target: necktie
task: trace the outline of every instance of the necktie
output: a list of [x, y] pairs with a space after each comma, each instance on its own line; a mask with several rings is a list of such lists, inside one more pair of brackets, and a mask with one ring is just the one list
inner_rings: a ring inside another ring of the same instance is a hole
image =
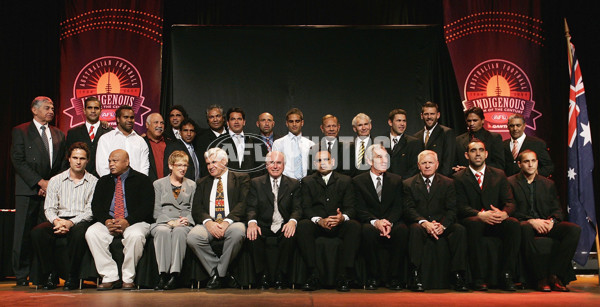
[[475, 176], [476, 176], [478, 184], [480, 188], [481, 189], [482, 189], [482, 185], [483, 179], [482, 180], [483, 174], [480, 172], [476, 172]]
[[430, 192], [431, 182], [431, 181], [428, 177], [425, 181], [426, 186], [428, 194]]
[[424, 141], [425, 145], [427, 145], [428, 142], [430, 137], [430, 130], [426, 130], [425, 143]]
[[95, 136], [95, 133], [93, 132], [94, 128], [93, 124], [92, 126], [90, 126], [89, 134], [91, 141], [93, 141]]
[[272, 189], [274, 196], [274, 213], [273, 211], [271, 230], [274, 234], [275, 233], [281, 228], [281, 224], [283, 223], [283, 218], [278, 209], [278, 191], [279, 187], [277, 183], [277, 180], [273, 180], [273, 184]]
[[393, 145], [392, 150], [393, 150], [395, 149], [397, 144], [398, 144], [398, 138], [394, 138], [393, 141]]
[[217, 223], [221, 223], [225, 217], [224, 198], [223, 184], [222, 183], [221, 177], [218, 177], [218, 181], [216, 194], [215, 201], [215, 219]]
[[117, 219], [121, 219], [125, 217], [125, 213], [124, 200], [122, 182], [121, 176], [118, 176], [115, 188], [115, 192], [114, 213], [114, 218]]
[[174, 132], [175, 138], [180, 140], [182, 139], [180, 133], [180, 131], [178, 130], [174, 130]]
[[47, 126], [41, 126], [41, 131], [42, 129], [41, 135], [42, 141], [45, 147], [47, 153], [49, 154], [49, 144], [46, 132], [45, 133], [46, 127]]
[[357, 168], [361, 168], [360, 167], [363, 163], [365, 151], [364, 145], [364, 141], [361, 141], [361, 145], [359, 149], [358, 157], [357, 162], [356, 164]]
[[331, 149], [332, 143], [333, 142], [329, 141], [327, 143], [327, 150], [330, 154], [331, 153]]
[[377, 177], [377, 179], [376, 190], [379, 201], [381, 202], [382, 192], [382, 184], [381, 177]]
[[200, 167], [198, 159], [194, 148], [192, 144], [188, 144], [189, 148], [188, 147], [189, 153], [189, 154], [192, 158], [192, 159], [194, 166], [194, 172], [195, 170], [194, 177], [195, 175], [194, 180], [195, 180], [199, 179], [200, 173]]
[[301, 150], [299, 144], [299, 138], [300, 137], [296, 136], [293, 141], [295, 158], [294, 161], [295, 170], [294, 175], [296, 179], [301, 179], [303, 176], [302, 161], [302, 157]]
[[516, 160], [518, 155], [518, 142], [517, 140], [513, 140], [513, 144], [512, 153], [513, 159]]
[[267, 147], [268, 152], [271, 152], [272, 150], [272, 142], [270, 138], [266, 137], [265, 139], [265, 143]]

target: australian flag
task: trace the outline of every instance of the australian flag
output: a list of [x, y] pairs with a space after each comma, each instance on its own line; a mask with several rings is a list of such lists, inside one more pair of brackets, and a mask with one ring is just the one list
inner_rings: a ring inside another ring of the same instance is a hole
[[584, 86], [580, 69], [573, 44], [569, 43], [572, 60], [570, 64], [570, 75], [571, 79], [570, 90], [568, 122], [568, 205], [569, 221], [575, 223], [581, 227], [582, 231], [575, 255], [573, 260], [581, 265], [585, 265], [588, 259], [588, 255], [594, 243], [596, 234], [596, 220], [592, 172], [594, 166], [592, 148], [590, 126], [587, 111]]

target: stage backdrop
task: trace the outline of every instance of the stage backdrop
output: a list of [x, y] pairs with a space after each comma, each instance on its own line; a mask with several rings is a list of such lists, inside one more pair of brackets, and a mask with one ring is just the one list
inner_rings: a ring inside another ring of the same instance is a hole
[[[255, 120], [259, 114], [268, 111], [275, 116], [275, 133], [286, 134], [285, 112], [295, 106], [304, 112], [305, 123], [303, 134], [309, 136], [321, 136], [319, 127], [322, 116], [329, 113], [337, 116], [341, 123], [341, 135], [352, 135], [351, 120], [360, 111], [372, 117], [374, 135], [389, 133], [386, 114], [394, 108], [404, 108], [408, 113], [408, 132], [412, 134], [423, 127], [419, 116], [421, 104], [431, 99], [441, 105], [444, 123], [453, 126], [460, 116], [459, 99], [453, 72], [439, 26], [338, 27], [334, 26], [242, 27], [188, 26], [174, 26], [171, 33], [172, 59], [172, 93], [170, 104], [182, 104], [201, 126], [206, 127], [205, 108], [211, 104], [219, 104], [226, 108], [238, 106], [246, 110], [246, 132], [256, 132]], [[445, 112], [446, 107], [455, 114]]]
[[61, 24], [60, 42], [61, 53], [60, 101], [62, 113], [58, 120], [59, 127], [64, 131], [85, 122], [83, 111], [83, 102], [87, 97], [96, 96], [101, 101], [103, 109], [100, 119], [116, 125], [114, 111], [121, 105], [131, 105], [136, 113], [135, 130], [139, 132], [145, 131], [144, 125], [145, 117], [152, 111], [159, 112], [160, 92], [160, 78], [162, 35], [162, 1], [125, 0], [95, 1], [90, 0], [82, 1], [71, 0], [65, 2], [65, 17]]

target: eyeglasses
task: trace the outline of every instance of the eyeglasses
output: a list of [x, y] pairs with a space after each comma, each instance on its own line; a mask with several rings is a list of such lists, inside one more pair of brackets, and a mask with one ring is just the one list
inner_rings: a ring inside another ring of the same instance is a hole
[[188, 166], [188, 164], [174, 164], [173, 167], [176, 168], [187, 168]]

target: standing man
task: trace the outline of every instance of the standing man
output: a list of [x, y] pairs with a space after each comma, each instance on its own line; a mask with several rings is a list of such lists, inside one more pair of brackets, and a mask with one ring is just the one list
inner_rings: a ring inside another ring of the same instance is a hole
[[472, 107], [464, 111], [465, 120], [466, 122], [468, 131], [456, 137], [456, 153], [457, 165], [453, 167], [453, 171], [457, 172], [468, 167], [469, 164], [466, 153], [468, 144], [474, 139], [478, 139], [484, 144], [489, 156], [486, 160], [486, 164], [501, 170], [504, 170], [504, 166], [505, 164], [502, 143], [502, 137], [496, 133], [490, 132], [483, 127], [485, 120], [484, 114], [482, 109], [478, 107]]
[[[258, 116], [256, 124], [259, 129], [260, 139], [261, 137], [262, 142], [258, 144], [260, 147], [260, 152], [256, 152], [256, 162], [257, 166], [259, 166], [266, 161], [266, 157], [267, 153], [271, 152], [273, 148], [274, 141], [280, 138], [280, 136], [273, 133], [273, 129], [275, 125], [274, 118], [270, 113], [264, 112]], [[266, 168], [263, 170], [261, 166], [260, 174], [263, 175], [267, 173]]]
[[161, 178], [169, 174], [165, 174], [162, 166], [164, 162], [164, 154], [166, 147], [166, 143], [163, 136], [164, 128], [164, 121], [162, 117], [159, 113], [152, 113], [147, 117], [146, 124], [147, 131], [145, 136], [143, 137], [149, 149], [148, 153], [149, 165], [149, 177], [152, 182]]
[[339, 133], [341, 126], [337, 117], [327, 113], [322, 119], [322, 123], [320, 127], [324, 137], [320, 140], [320, 147], [329, 151], [336, 162], [334, 166], [334, 170], [345, 175], [350, 171], [349, 162], [349, 158], [348, 154], [349, 150], [349, 144], [340, 142]]
[[[510, 184], [514, 192], [517, 209], [514, 216], [521, 221], [523, 248], [527, 266], [532, 270], [537, 281], [537, 290], [545, 292], [554, 291], [566, 292], [570, 290], [564, 286], [563, 282], [568, 276], [568, 270], [579, 240], [581, 229], [578, 225], [565, 221], [554, 182], [538, 174], [538, 162], [536, 153], [528, 149], [519, 153], [518, 162], [521, 172], [508, 178]], [[539, 255], [534, 242], [536, 237], [549, 237], [560, 242], [558, 246], [553, 247], [550, 257]]]
[[[69, 147], [67, 155], [70, 168], [50, 179], [44, 206], [44, 213], [47, 220], [34, 228], [31, 233], [33, 246], [40, 262], [43, 275], [43, 287], [48, 290], [56, 288], [58, 284], [58, 277], [56, 269], [56, 265], [61, 262], [66, 262], [67, 273], [65, 277], [64, 290], [72, 290], [78, 288], [79, 272], [82, 258], [87, 250], [87, 244], [85, 240], [85, 232], [92, 223], [92, 213], [91, 206], [92, 198], [98, 179], [85, 170], [90, 156], [90, 152], [86, 144], [82, 142], [76, 142]], [[56, 238], [67, 237], [67, 259], [54, 259], [55, 242]]]
[[447, 240], [450, 250], [450, 270], [453, 283], [456, 291], [467, 291], [465, 280], [467, 243], [466, 238], [466, 229], [460, 224], [456, 223], [456, 194], [453, 180], [437, 172], [439, 164], [436, 152], [431, 150], [425, 150], [418, 155], [418, 166], [420, 173], [404, 181], [404, 189], [407, 219], [410, 224], [409, 252], [411, 265], [413, 269], [413, 277], [417, 277], [417, 282], [413, 282], [413, 290], [422, 291], [425, 287], [418, 277], [421, 273], [423, 256], [423, 248], [428, 240]]
[[[251, 180], [250, 189], [247, 199], [247, 206], [246, 210], [248, 222], [247, 237], [250, 241], [257, 275], [260, 276], [259, 286], [263, 289], [267, 289], [271, 286], [273, 276], [275, 289], [284, 289], [287, 285], [289, 264], [295, 244], [295, 232], [298, 221], [302, 216], [300, 186], [300, 182], [295, 179], [282, 175], [285, 164], [285, 157], [282, 152], [273, 151], [268, 153], [266, 162], [268, 174], [255, 178]], [[278, 238], [278, 253], [271, 257], [267, 253], [265, 247], [265, 240], [270, 237]], [[276, 271], [274, 276], [270, 274], [268, 264], [270, 259], [274, 259]]]
[[417, 138], [421, 139], [424, 149], [434, 151], [440, 159], [439, 164], [438, 172], [445, 176], [451, 176], [454, 172], [452, 169], [456, 160], [456, 136], [454, 130], [438, 123], [440, 116], [439, 106], [435, 103], [428, 101], [422, 107], [421, 118], [425, 124], [424, 129], [421, 130], [414, 135]]
[[536, 153], [538, 165], [537, 170], [539, 174], [545, 177], [548, 177], [552, 175], [554, 169], [554, 165], [550, 157], [546, 143], [542, 139], [524, 134], [526, 126], [524, 117], [520, 114], [513, 114], [508, 119], [507, 126], [511, 137], [503, 142], [505, 162], [505, 167], [506, 175], [510, 176], [514, 175], [522, 171], [518, 165], [518, 155], [525, 150], [530, 150]]
[[195, 129], [196, 125], [192, 119], [185, 119], [180, 126], [181, 129], [180, 134], [182, 139], [168, 144], [164, 152], [163, 165], [163, 171], [166, 176], [170, 173], [168, 161], [169, 157], [173, 152], [178, 150], [183, 151], [188, 154], [188, 165], [185, 177], [194, 181], [195, 181], [201, 178], [201, 167], [203, 165], [198, 157], [198, 151], [193, 145], [196, 137], [196, 133]]
[[188, 114], [182, 105], [174, 105], [169, 109], [168, 116], [169, 121], [164, 132], [165, 142], [169, 143], [181, 140], [180, 130], [181, 124], [183, 120], [188, 119]]
[[[233, 172], [228, 170], [227, 166], [228, 160], [227, 154], [222, 148], [211, 148], [204, 155], [209, 175], [198, 180], [192, 208], [192, 217], [197, 224], [189, 233], [187, 239], [187, 244], [199, 259], [205, 269], [211, 275], [206, 288], [212, 290], [221, 288], [225, 285], [228, 274], [229, 265], [234, 260], [241, 248], [246, 234], [246, 228], [243, 222], [246, 214], [246, 198], [248, 193], [250, 179], [247, 174]], [[220, 257], [215, 254], [209, 243], [214, 240], [224, 240], [223, 251]]]
[[232, 159], [229, 160], [228, 167], [233, 170], [248, 172], [251, 177], [255, 177], [260, 174], [254, 170], [257, 166], [256, 161], [256, 154], [254, 144], [249, 137], [245, 135], [243, 130], [245, 126], [245, 112], [240, 108], [236, 107], [228, 109], [226, 116], [229, 129], [229, 138], [224, 139], [221, 145]]
[[[136, 265], [142, 256], [150, 225], [153, 221], [154, 199], [154, 191], [153, 184], [146, 175], [139, 172], [129, 166], [129, 158], [127, 152], [122, 149], [116, 149], [108, 155], [110, 174], [101, 177], [97, 183], [92, 202], [93, 217], [97, 222], [88, 228], [85, 237], [95, 262], [96, 268], [103, 281], [97, 287], [98, 291], [111, 290], [122, 286], [123, 290], [131, 290], [136, 288], [134, 282]], [[119, 278], [119, 272], [117, 264], [113, 259], [109, 249], [110, 245], [114, 239], [121, 239], [123, 246], [124, 259], [121, 270], [122, 274], [122, 284]]]
[[84, 142], [88, 147], [90, 152], [90, 156], [87, 162], [86, 171], [98, 177], [96, 170], [96, 151], [99, 138], [104, 134], [114, 129], [111, 127], [103, 127], [103, 124], [99, 121], [102, 108], [100, 101], [95, 97], [89, 97], [85, 99], [84, 106], [84, 113], [86, 120], [84, 124], [72, 128], [68, 131], [67, 135], [65, 148], [70, 148], [70, 146], [76, 142]]
[[[367, 290], [377, 290], [378, 281], [382, 281], [389, 271], [389, 281], [387, 285], [390, 290], [401, 290], [400, 267], [404, 262], [407, 255], [408, 229], [402, 220], [403, 210], [402, 180], [399, 175], [387, 172], [389, 165], [389, 155], [382, 144], [375, 144], [367, 147], [365, 160], [371, 167], [370, 171], [356, 176], [352, 179], [357, 200], [357, 215], [362, 224], [361, 239], [361, 245], [367, 268], [368, 275], [366, 287]], [[389, 267], [383, 267], [379, 260], [378, 252], [382, 247], [390, 251]]]
[[[195, 140], [194, 146], [198, 148], [198, 152], [202, 153], [207, 151], [210, 148], [216, 147], [218, 142], [214, 142], [219, 137], [224, 138], [227, 134], [227, 129], [225, 126], [225, 118], [223, 108], [219, 105], [214, 104], [209, 106], [206, 110], [206, 117], [209, 129], [202, 131]], [[207, 167], [204, 163], [204, 159], [200, 158], [201, 169], [200, 176], [203, 177], [208, 175]]]
[[291, 108], [286, 114], [286, 123], [289, 133], [283, 137], [275, 141], [273, 146], [273, 150], [282, 152], [287, 158], [287, 162], [283, 174], [289, 177], [299, 180], [306, 176], [309, 165], [309, 156], [311, 147], [315, 145], [314, 142], [305, 137], [302, 136], [302, 128], [304, 124], [303, 115], [302, 111], [297, 108]]
[[143, 138], [137, 134], [133, 128], [135, 123], [135, 115], [131, 106], [123, 105], [117, 109], [115, 113], [117, 124], [117, 129], [104, 134], [98, 144], [96, 160], [96, 170], [99, 176], [104, 176], [110, 173], [109, 166], [109, 157], [110, 153], [117, 149], [124, 149], [128, 154], [128, 160], [132, 168], [146, 175], [149, 173], [149, 150], [148, 146]]
[[409, 178], [418, 173], [417, 164], [417, 156], [422, 150], [422, 144], [420, 140], [412, 136], [404, 134], [407, 126], [407, 114], [405, 110], [401, 109], [394, 109], [389, 113], [388, 120], [388, 124], [390, 127], [390, 148], [387, 149], [390, 156], [390, 167], [389, 171], [399, 175], [403, 178]]
[[31, 111], [33, 115], [33, 121], [24, 123], [13, 128], [12, 134], [11, 158], [15, 171], [15, 205], [16, 211], [12, 255], [13, 271], [16, 277], [18, 286], [28, 286], [29, 283], [27, 279], [33, 254], [31, 243], [30, 231], [36, 225], [43, 221], [42, 213], [44, 200], [48, 186], [48, 180], [60, 172], [65, 153], [65, 135], [58, 129], [48, 124], [54, 119], [54, 105], [50, 98], [43, 96], [38, 96], [31, 102]]
[[487, 291], [488, 287], [484, 271], [482, 255], [483, 242], [483, 236], [496, 236], [502, 240], [501, 255], [499, 256], [502, 275], [501, 286], [508, 291], [515, 291], [513, 279], [521, 238], [519, 223], [512, 215], [515, 210], [513, 195], [507, 179], [503, 171], [486, 164], [488, 153], [483, 142], [474, 138], [469, 142], [465, 156], [469, 163], [468, 167], [454, 174], [458, 213], [460, 221], [467, 231], [468, 249], [468, 255], [473, 281], [473, 290], [478, 291]]
[[367, 115], [363, 113], [359, 113], [352, 119], [352, 127], [354, 132], [356, 133], [356, 137], [350, 146], [350, 169], [346, 174], [352, 177], [369, 171], [370, 167], [365, 158], [366, 149], [373, 144], [373, 140], [370, 134], [372, 127], [371, 118]]
[[349, 281], [354, 277], [354, 263], [360, 240], [360, 222], [351, 219], [355, 216], [356, 198], [350, 177], [333, 171], [334, 161], [327, 150], [323, 149], [316, 153], [314, 161], [316, 172], [302, 180], [302, 196], [304, 219], [299, 222], [297, 230], [297, 236], [298, 246], [309, 273], [309, 277], [302, 288], [307, 291], [313, 291], [320, 288], [319, 273], [316, 266], [316, 254], [315, 239], [321, 236], [342, 238], [341, 250], [338, 254], [337, 281], [337, 290], [344, 292], [350, 291]]

